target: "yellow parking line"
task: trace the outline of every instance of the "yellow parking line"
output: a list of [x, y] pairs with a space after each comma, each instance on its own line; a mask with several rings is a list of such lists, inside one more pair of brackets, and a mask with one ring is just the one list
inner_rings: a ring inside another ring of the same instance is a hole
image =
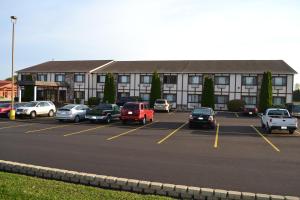
[[264, 139], [267, 143], [271, 145], [271, 147], [272, 147], [278, 152], [280, 152], [279, 148], [278, 148], [269, 140], [257, 129], [252, 125], [250, 126]]
[[128, 134], [132, 132], [140, 129], [150, 125], [159, 122], [157, 121], [150, 123], [139, 127], [134, 129], [132, 129], [123, 133], [119, 134], [109, 138], [106, 139], [108, 140], [112, 140], [117, 138]]
[[51, 130], [52, 129], [64, 127], [69, 126], [71, 125], [58, 125], [60, 126], [55, 126], [41, 129], [35, 130], [31, 130], [24, 133], [31, 133], [38, 132], [46, 130]]
[[186, 122], [184, 123], [179, 127], [170, 133], [165, 137], [159, 141], [158, 140], [157, 144], [161, 144], [162, 143], [177, 132], [178, 131], [188, 123], [189, 122]]
[[23, 124], [21, 125], [17, 125], [2, 127], [0, 129], [14, 128], [17, 127], [29, 126], [33, 124]]
[[214, 146], [214, 148], [217, 148], [218, 146], [218, 142], [219, 128], [219, 122], [217, 125], [216, 134]]
[[299, 136], [300, 134], [300, 132], [296, 131], [295, 131]]
[[101, 125], [93, 128], [87, 129], [80, 131], [72, 133], [67, 134], [63, 135], [66, 136], [64, 137], [74, 135], [86, 132], [98, 129], [105, 127], [111, 126], [113, 124], [108, 124], [104, 125]]

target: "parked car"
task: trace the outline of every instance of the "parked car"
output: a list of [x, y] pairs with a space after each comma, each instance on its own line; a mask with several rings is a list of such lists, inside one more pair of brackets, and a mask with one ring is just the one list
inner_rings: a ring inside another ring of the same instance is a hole
[[243, 114], [245, 115], [254, 116], [258, 114], [258, 108], [254, 105], [245, 105], [243, 109]]
[[[0, 103], [0, 115], [2, 116], [9, 117], [9, 116], [11, 109], [11, 103]], [[14, 103], [14, 109], [16, 109], [21, 106], [25, 105], [27, 103]]]
[[215, 113], [213, 109], [211, 108], [204, 107], [200, 107], [193, 110], [189, 116], [189, 127], [192, 128], [197, 127], [197, 126], [201, 127], [205, 126], [212, 129], [215, 129], [216, 125]]
[[59, 109], [58, 110], [56, 114], [55, 118], [61, 122], [64, 121], [73, 121], [76, 123], [80, 122], [80, 121], [85, 119], [86, 112], [89, 107], [85, 105], [79, 104], [68, 104]]
[[171, 106], [167, 100], [168, 99], [156, 99], [154, 105], [154, 111], [164, 111], [169, 112], [171, 108]]
[[116, 104], [120, 107], [122, 107], [125, 103], [130, 102], [136, 102], [140, 101], [140, 97], [130, 96], [128, 97], [121, 97], [121, 98], [117, 100]]
[[272, 132], [272, 130], [288, 130], [290, 134], [293, 134], [296, 129], [297, 129], [298, 125], [297, 118], [294, 118], [292, 117], [287, 109], [269, 108], [264, 113], [261, 118], [261, 125], [263, 129], [266, 129], [267, 133], [271, 134]]
[[152, 122], [154, 118], [154, 112], [153, 110], [149, 108], [149, 104], [148, 103], [140, 102], [129, 102], [125, 104], [124, 105], [121, 110], [121, 114], [120, 119], [121, 119], [123, 124], [127, 123], [128, 121], [139, 122], [141, 123], [139, 124], [145, 125], [147, 122], [148, 121]]
[[286, 108], [290, 113], [292, 116], [296, 117], [300, 117], [300, 106], [299, 104], [289, 103], [290, 104], [286, 104]]
[[98, 122], [104, 122], [109, 123], [113, 120], [118, 120], [120, 117], [120, 109], [118, 105], [114, 104], [103, 104], [103, 103], [91, 109], [87, 110], [86, 117], [91, 123]]
[[32, 101], [16, 109], [16, 115], [19, 116], [29, 116], [30, 118], [34, 118], [37, 116], [44, 115], [48, 115], [49, 117], [53, 117], [56, 111], [56, 108], [54, 104], [50, 101]]

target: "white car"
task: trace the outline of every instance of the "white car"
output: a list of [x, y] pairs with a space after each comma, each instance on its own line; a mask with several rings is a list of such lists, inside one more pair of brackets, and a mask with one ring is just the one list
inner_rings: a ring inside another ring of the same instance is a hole
[[169, 112], [171, 108], [171, 106], [166, 99], [156, 99], [155, 103], [154, 104], [154, 110], [157, 111], [165, 111]]
[[298, 127], [298, 125], [297, 118], [293, 118], [290, 114], [288, 110], [286, 109], [268, 108], [264, 113], [261, 118], [261, 124], [263, 129], [266, 129], [267, 133], [272, 133], [272, 130], [285, 130], [289, 131], [290, 134], [293, 134], [294, 132]]
[[34, 118], [39, 115], [48, 115], [49, 117], [53, 117], [56, 111], [56, 107], [55, 106], [51, 101], [32, 101], [18, 108], [17, 107], [16, 114], [18, 116], [29, 116], [30, 118]]

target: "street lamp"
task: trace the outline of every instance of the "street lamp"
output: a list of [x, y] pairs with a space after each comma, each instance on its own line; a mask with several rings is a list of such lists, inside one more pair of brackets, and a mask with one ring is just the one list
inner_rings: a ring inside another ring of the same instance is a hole
[[12, 67], [11, 76], [12, 74], [11, 83], [11, 87], [12, 91], [11, 96], [11, 107], [10, 116], [10, 120], [15, 120], [15, 116], [14, 103], [14, 38], [15, 26], [17, 18], [16, 16], [11, 16], [10, 19], [11, 17], [12, 26], [13, 24], [12, 31]]

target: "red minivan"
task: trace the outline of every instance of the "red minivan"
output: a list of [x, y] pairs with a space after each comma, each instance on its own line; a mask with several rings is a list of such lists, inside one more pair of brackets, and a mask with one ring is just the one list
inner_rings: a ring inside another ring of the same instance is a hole
[[127, 102], [129, 103], [125, 103], [121, 110], [121, 114], [120, 118], [123, 124], [125, 124], [129, 121], [138, 122], [140, 122], [140, 124], [145, 125], [147, 121], [152, 122], [154, 118], [154, 112], [153, 110], [149, 108], [149, 104], [144, 102]]

